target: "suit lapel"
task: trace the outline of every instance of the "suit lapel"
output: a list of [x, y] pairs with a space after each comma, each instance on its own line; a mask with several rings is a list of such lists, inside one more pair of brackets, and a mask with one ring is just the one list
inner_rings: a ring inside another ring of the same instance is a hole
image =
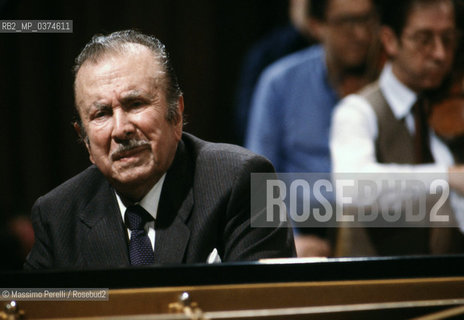
[[190, 230], [186, 224], [191, 212], [193, 205], [193, 194], [192, 190], [193, 178], [193, 164], [185, 148], [184, 144], [181, 139], [178, 147], [175, 158], [171, 167], [168, 171], [162, 190], [156, 223], [155, 224], [156, 233], [155, 250], [155, 263], [182, 263], [184, 260], [185, 253], [190, 237]]
[[[156, 235], [155, 244], [155, 264], [180, 263], [184, 261], [185, 253], [190, 237], [190, 229], [186, 224], [192, 210], [194, 201], [192, 188], [193, 180], [194, 165], [188, 153], [184, 144], [181, 139], [178, 147], [174, 161], [167, 173], [161, 194], [157, 217], [155, 224]], [[127, 233], [123, 224], [119, 208], [113, 190], [107, 181], [102, 176], [99, 182], [100, 186], [83, 210], [81, 210], [80, 218], [81, 222], [78, 236], [83, 240], [79, 244], [80, 259], [84, 266], [130, 266], [127, 241]]]
[[109, 184], [105, 180], [94, 196], [89, 202], [80, 215], [82, 230], [81, 257], [85, 266], [128, 266], [129, 262], [127, 240], [127, 234], [124, 228], [119, 208], [113, 191]]

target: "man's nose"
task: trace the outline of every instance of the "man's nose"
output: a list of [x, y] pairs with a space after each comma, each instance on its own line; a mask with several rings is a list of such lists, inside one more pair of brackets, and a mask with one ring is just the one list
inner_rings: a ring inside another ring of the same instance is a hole
[[361, 40], [365, 40], [370, 39], [373, 33], [372, 28], [373, 27], [365, 23], [357, 23], [353, 25], [352, 30], [352, 34], [354, 38], [354, 39]]
[[449, 45], [448, 47], [442, 38], [436, 35], [433, 39], [433, 45], [432, 54], [435, 59], [440, 60], [444, 60], [446, 57], [449, 50], [451, 50]]
[[135, 127], [131, 120], [130, 116], [123, 110], [117, 107], [113, 114], [113, 128], [112, 135], [113, 139], [118, 140], [125, 140], [131, 137], [135, 132]]

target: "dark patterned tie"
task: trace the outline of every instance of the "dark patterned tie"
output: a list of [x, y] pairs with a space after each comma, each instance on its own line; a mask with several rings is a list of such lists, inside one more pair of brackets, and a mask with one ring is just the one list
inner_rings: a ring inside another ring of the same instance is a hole
[[418, 97], [418, 98], [412, 109], [414, 117], [415, 127], [414, 143], [416, 164], [429, 163], [433, 163], [434, 159], [430, 147], [429, 131], [427, 117], [428, 119], [428, 110], [427, 105], [428, 103], [426, 99], [422, 97]]
[[127, 226], [131, 232], [131, 235], [129, 243], [129, 252], [131, 265], [145, 265], [154, 263], [154, 254], [149, 237], [148, 236], [144, 229], [145, 224], [149, 221], [153, 220], [153, 217], [139, 205], [128, 206], [125, 213], [125, 221]]

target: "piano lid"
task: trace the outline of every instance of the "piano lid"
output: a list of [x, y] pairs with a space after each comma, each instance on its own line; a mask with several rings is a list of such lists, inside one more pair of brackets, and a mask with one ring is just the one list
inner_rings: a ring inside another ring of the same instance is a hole
[[181, 265], [159, 265], [140, 267], [107, 269], [75, 270], [7, 271], [0, 272], [0, 282], [2, 287], [34, 287], [38, 288], [51, 287], [126, 288], [161, 287], [199, 285], [207, 285], [292, 282], [391, 279], [430, 277], [445, 277], [464, 276], [464, 255], [448, 255], [444, 256], [418, 256], [354, 258], [308, 259], [282, 259], [232, 263]]

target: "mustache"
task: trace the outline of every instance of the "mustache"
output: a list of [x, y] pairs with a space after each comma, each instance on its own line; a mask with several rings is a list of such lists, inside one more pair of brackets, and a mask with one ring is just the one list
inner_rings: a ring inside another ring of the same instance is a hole
[[144, 146], [150, 146], [150, 145], [149, 141], [145, 140], [131, 139], [127, 140], [124, 140], [126, 141], [119, 143], [117, 149], [111, 153], [111, 159], [114, 160], [121, 158], [123, 153], [127, 152], [139, 147]]

